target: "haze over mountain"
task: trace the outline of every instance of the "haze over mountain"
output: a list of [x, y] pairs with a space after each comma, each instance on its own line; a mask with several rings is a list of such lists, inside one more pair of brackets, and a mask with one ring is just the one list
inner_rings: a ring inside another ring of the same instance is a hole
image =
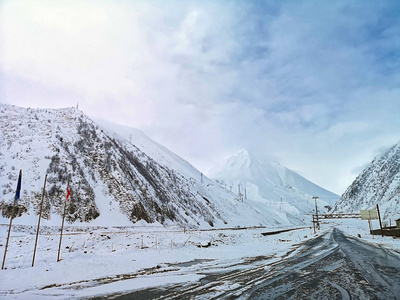
[[210, 177], [216, 179], [222, 185], [226, 185], [233, 190], [242, 193], [244, 197], [258, 201], [283, 210], [292, 214], [301, 216], [305, 213], [312, 213], [315, 208], [313, 197], [315, 196], [319, 197], [318, 203], [321, 211], [326, 210], [325, 206], [331, 206], [339, 197], [339, 196], [313, 183], [291, 170], [272, 160], [262, 159], [250, 151], [245, 150], [241, 150], [230, 158], [223, 167], [212, 171]]
[[386, 221], [394, 217], [400, 217], [400, 142], [380, 155], [376, 156], [374, 159], [361, 173], [347, 189], [338, 202], [334, 206], [333, 212], [358, 212], [362, 209], [370, 209], [379, 204], [381, 215]]
[[[0, 185], [2, 192], [1, 208], [3, 217], [9, 216], [19, 170], [23, 169], [21, 197], [18, 208], [20, 217], [16, 219], [15, 223], [36, 224], [45, 173], [48, 174], [44, 210], [45, 223], [59, 225], [68, 181], [71, 186], [71, 193], [67, 216], [67, 222], [91, 222], [82, 224], [105, 225], [127, 225], [135, 223], [192, 226], [236, 226], [268, 224], [301, 224], [298, 218], [287, 217], [287, 213], [252, 201], [240, 201], [235, 193], [223, 188], [203, 175], [186, 161], [150, 139], [138, 130], [121, 127], [104, 122], [101, 127], [76, 108], [54, 109], [40, 109], [24, 108], [8, 105], [0, 105], [1, 152], [0, 157]], [[129, 139], [122, 138], [128, 134]], [[121, 131], [121, 136], [115, 131]]]

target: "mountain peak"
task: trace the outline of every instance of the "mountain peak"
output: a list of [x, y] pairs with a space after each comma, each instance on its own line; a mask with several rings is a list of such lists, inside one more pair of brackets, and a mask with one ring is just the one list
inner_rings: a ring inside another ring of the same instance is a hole
[[246, 149], [242, 149], [229, 158], [224, 166], [218, 170], [213, 172], [211, 177], [224, 182], [235, 182], [235, 184], [241, 183], [255, 186], [257, 194], [253, 194], [254, 198], [277, 201], [282, 201], [284, 198], [295, 203], [295, 199], [310, 199], [315, 195], [327, 201], [331, 204], [339, 197], [333, 193], [326, 190], [287, 168], [275, 160], [269, 159], [254, 153]]
[[243, 149], [239, 151], [238, 152], [228, 159], [227, 163], [231, 168], [232, 169], [237, 169], [238, 171], [242, 170], [250, 165], [252, 159], [249, 152], [247, 150]]
[[243, 149], [239, 150], [239, 151], [235, 153], [233, 157], [248, 157], [250, 156], [250, 152], [246, 149]]

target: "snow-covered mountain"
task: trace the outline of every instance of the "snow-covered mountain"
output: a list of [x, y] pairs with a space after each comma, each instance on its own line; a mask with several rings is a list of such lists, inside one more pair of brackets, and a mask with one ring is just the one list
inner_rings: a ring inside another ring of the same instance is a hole
[[261, 159], [254, 154], [246, 150], [241, 150], [230, 158], [222, 168], [217, 170], [211, 171], [210, 177], [215, 179], [222, 185], [238, 194], [239, 197], [254, 200], [268, 205], [280, 210], [285, 213], [300, 217], [305, 213], [310, 213], [316, 208], [312, 196], [318, 196], [319, 209], [322, 211], [326, 207], [331, 206], [340, 196], [324, 189], [285, 167], [274, 161], [266, 160]]
[[[133, 144], [147, 155], [164, 166], [173, 169], [188, 178], [195, 178], [201, 181], [201, 172], [194, 167], [190, 163], [147, 136], [141, 131], [135, 128], [119, 125], [109, 121], [100, 119], [96, 119], [95, 121], [101, 128], [110, 132], [114, 136], [119, 136]], [[210, 179], [203, 177], [203, 182]]]
[[235, 194], [219, 186], [203, 175], [186, 161], [150, 139], [136, 129], [124, 128], [105, 122], [100, 125], [94, 122], [79, 110], [74, 108], [56, 109], [39, 109], [23, 108], [0, 104], [0, 185], [2, 196], [0, 207], [2, 214], [0, 221], [5, 222], [4, 217], [9, 216], [19, 170], [23, 169], [21, 197], [18, 208], [20, 217], [16, 219], [15, 223], [36, 224], [45, 175], [47, 173], [47, 181], [44, 214], [47, 224], [59, 225], [68, 181], [71, 186], [70, 202], [67, 213], [67, 222], [89, 222], [94, 225], [128, 225], [134, 223], [146, 223], [177, 224], [193, 226], [225, 226], [271, 224], [288, 224], [290, 220], [281, 217], [268, 207], [255, 205], [248, 202], [237, 201]]
[[362, 172], [347, 189], [340, 199], [335, 205], [333, 209], [336, 212], [358, 212], [362, 209], [370, 209], [379, 204], [381, 215], [386, 220], [400, 214], [400, 142], [382, 154], [377, 156]]

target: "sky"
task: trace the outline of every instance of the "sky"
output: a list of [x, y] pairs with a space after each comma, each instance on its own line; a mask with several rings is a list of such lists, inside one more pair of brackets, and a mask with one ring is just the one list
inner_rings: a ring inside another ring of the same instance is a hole
[[377, 155], [400, 140], [400, 1], [218, 1], [73, 1], [14, 1], [0, 0], [0, 102], [25, 107], [55, 108], [77, 106], [92, 118], [100, 118], [140, 129], [152, 138], [184, 158], [205, 173], [241, 149], [247, 149], [272, 158], [310, 180], [341, 195], [368, 163]]

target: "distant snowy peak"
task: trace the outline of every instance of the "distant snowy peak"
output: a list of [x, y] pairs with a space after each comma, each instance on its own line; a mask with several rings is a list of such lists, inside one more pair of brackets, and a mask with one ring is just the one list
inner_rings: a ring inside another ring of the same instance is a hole
[[262, 159], [250, 151], [243, 149], [238, 152], [228, 159], [224, 167], [223, 167], [210, 173], [210, 178], [225, 180], [249, 182], [254, 184], [261, 188], [266, 185], [288, 189], [295, 189], [309, 195], [315, 195], [321, 198], [335, 199], [339, 197], [333, 193], [322, 188], [273, 160]]
[[378, 155], [363, 171], [348, 188], [334, 207], [334, 211], [353, 212], [357, 212], [361, 209], [369, 209], [379, 204], [383, 217], [387, 219], [400, 214], [400, 142], [386, 151], [382, 155]]
[[228, 179], [235, 179], [240, 176], [243, 177], [248, 177], [252, 174], [249, 173], [250, 170], [251, 160], [249, 152], [246, 150], [241, 150], [234, 155], [230, 158], [228, 160], [223, 168], [210, 175], [216, 178], [222, 177]]
[[242, 149], [228, 159], [225, 165], [221, 168], [210, 171], [210, 177], [215, 178], [223, 178], [227, 180], [235, 180], [239, 179], [244, 180], [251, 180], [257, 178], [263, 178], [268, 181], [275, 180], [280, 178], [278, 171], [279, 167], [283, 167], [279, 165], [279, 163], [272, 161], [265, 162], [261, 162], [255, 155], [246, 149]]

